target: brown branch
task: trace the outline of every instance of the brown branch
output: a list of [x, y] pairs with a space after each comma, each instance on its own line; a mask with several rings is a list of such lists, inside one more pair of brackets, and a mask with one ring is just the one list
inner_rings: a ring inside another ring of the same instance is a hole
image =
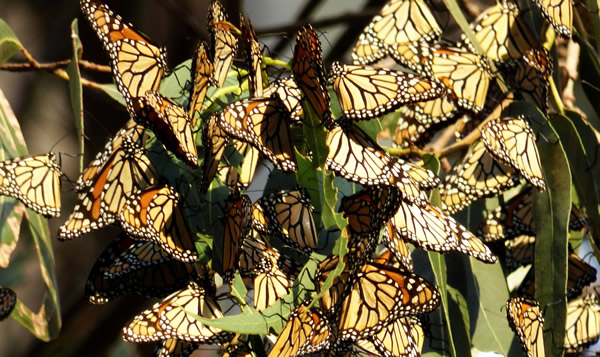
[[[71, 62], [71, 60], [65, 60], [48, 63], [39, 63], [32, 58], [31, 58], [34, 62], [29, 61], [24, 63], [6, 63], [0, 66], [0, 70], [3, 70], [13, 72], [19, 72], [35, 70], [39, 70], [53, 72], [58, 69], [62, 69], [67, 67]], [[110, 66], [102, 65], [83, 60], [82, 59], [79, 63], [82, 68], [99, 72], [103, 72], [110, 73], [111, 71]]]
[[[66, 60], [49, 63], [44, 63], [42, 64], [36, 61], [30, 53], [22, 46], [21, 50], [27, 62], [25, 63], [10, 63], [0, 66], [0, 70], [4, 70], [8, 71], [17, 72], [35, 70], [47, 71], [56, 75], [68, 81], [70, 77], [64, 69], [71, 63], [71, 60]], [[87, 61], [81, 60], [78, 64], [83, 68], [100, 72], [111, 72], [111, 68], [108, 66], [101, 65]], [[100, 89], [102, 86], [101, 84], [81, 77], [80, 79], [83, 86]]]
[[411, 154], [416, 154], [420, 156], [427, 154], [433, 155], [441, 159], [455, 152], [469, 147], [475, 141], [480, 138], [482, 129], [489, 121], [494, 120], [500, 117], [502, 111], [512, 103], [514, 102], [514, 96], [511, 91], [494, 109], [477, 127], [461, 140], [453, 144], [441, 149], [436, 149], [441, 145], [445, 145], [450, 139], [450, 133], [454, 134], [454, 130], [457, 126], [458, 122], [448, 128], [442, 136], [432, 147], [430, 150], [423, 150], [416, 147], [406, 148], [408, 149], [396, 148], [385, 148], [390, 155], [397, 156], [403, 156]]
[[500, 104], [496, 106], [490, 115], [478, 125], [476, 129], [472, 131], [460, 141], [453, 144], [443, 149], [439, 153], [435, 154], [439, 157], [443, 157], [455, 152], [461, 150], [470, 146], [475, 141], [480, 138], [482, 129], [489, 121], [494, 120], [500, 117], [502, 111], [509, 105], [514, 102], [514, 96], [511, 91]]

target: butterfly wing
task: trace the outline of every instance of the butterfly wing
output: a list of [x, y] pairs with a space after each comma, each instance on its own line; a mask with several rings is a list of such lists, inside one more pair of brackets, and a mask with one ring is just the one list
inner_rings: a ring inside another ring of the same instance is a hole
[[62, 174], [60, 167], [53, 152], [45, 155], [27, 156], [0, 162], [0, 194], [16, 198], [22, 202], [29, 208], [36, 212], [45, 216], [56, 217], [60, 216], [60, 210], [61, 204], [60, 197], [60, 178]]

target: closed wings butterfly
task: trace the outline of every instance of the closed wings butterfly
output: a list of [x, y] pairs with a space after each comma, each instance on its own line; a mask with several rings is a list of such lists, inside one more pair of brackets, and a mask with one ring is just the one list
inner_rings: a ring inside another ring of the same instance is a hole
[[255, 147], [281, 170], [285, 172], [291, 172], [296, 171], [297, 167], [290, 129], [289, 113], [279, 98], [275, 95], [269, 98], [247, 99], [235, 102], [227, 106], [218, 116], [218, 125], [225, 132], [234, 138], [247, 142]]
[[471, 202], [479, 198], [499, 194], [518, 183], [519, 179], [512, 168], [496, 161], [491, 154], [488, 153], [482, 141], [479, 141], [471, 147], [461, 162], [455, 165], [450, 174], [446, 176], [441, 196], [443, 210], [451, 214], [456, 212], [462, 209]]
[[224, 331], [218, 328], [208, 326], [195, 319], [189, 312], [197, 316], [210, 319], [215, 319], [223, 317], [221, 309], [209, 294], [206, 288], [192, 280], [185, 289], [176, 292], [134, 317], [132, 321], [122, 331], [124, 340], [136, 343], [156, 341], [172, 338], [188, 342], [212, 344], [225, 342], [233, 339], [233, 333]]
[[543, 177], [541, 164], [535, 140], [535, 135], [526, 118], [522, 116], [515, 118], [501, 118], [488, 122], [482, 129], [482, 139], [487, 150], [498, 160], [514, 168], [534, 186], [541, 190], [545, 190], [546, 185]]
[[36, 212], [45, 216], [58, 217], [60, 214], [61, 203], [60, 186], [60, 178], [62, 174], [60, 167], [53, 152], [45, 155], [25, 156], [10, 160], [0, 162], [0, 195], [4, 195], [16, 198], [22, 202], [29, 208]]
[[222, 4], [216, 0], [212, 0], [208, 12], [208, 28], [210, 36], [210, 40], [214, 69], [212, 77], [218, 87], [222, 87], [227, 77], [227, 74], [232, 65], [238, 46], [237, 39], [233, 33], [234, 29], [229, 21], [228, 17]]
[[266, 221], [265, 232], [280, 237], [284, 242], [305, 253], [309, 253], [317, 247], [317, 229], [312, 214], [314, 209], [312, 205], [307, 190], [300, 188], [296, 188], [291, 190], [277, 192], [267, 195], [258, 201], [264, 210]]
[[588, 346], [596, 342], [600, 334], [600, 302], [596, 291], [593, 291], [569, 302], [567, 306], [566, 329], [565, 334], [565, 347], [568, 352], [580, 353]]
[[174, 259], [161, 249], [159, 245], [152, 242], [143, 242], [135, 241], [125, 234], [121, 234], [109, 244], [97, 260], [89, 274], [85, 289], [85, 295], [92, 304], [103, 304], [113, 300], [123, 295], [136, 294], [148, 297], [163, 297], [185, 287], [191, 278], [197, 274], [192, 264], [186, 264]]
[[254, 31], [251, 21], [240, 14], [240, 21], [246, 66], [249, 74], [248, 77], [249, 90], [252, 97], [263, 97], [263, 84], [262, 61], [262, 52]]
[[195, 116], [195, 112], [202, 113], [203, 106], [207, 91], [209, 87], [213, 82], [212, 78], [213, 70], [213, 65], [208, 56], [208, 45], [204, 42], [200, 42], [197, 47], [192, 61], [191, 76], [192, 89], [187, 111], [188, 115], [191, 120], [192, 128], [195, 128], [197, 120]]
[[16, 293], [12, 290], [8, 288], [0, 286], [0, 321], [4, 320], [9, 316], [13, 310], [16, 304], [17, 298]]
[[431, 49], [431, 53], [423, 58], [425, 69], [431, 75], [447, 87], [459, 106], [465, 109], [478, 112], [483, 109], [491, 77], [490, 71], [484, 58], [459, 48], [443, 47], [438, 46]]
[[329, 107], [330, 98], [326, 87], [327, 83], [323, 66], [322, 57], [321, 43], [316, 33], [309, 23], [299, 31], [296, 38], [296, 44], [294, 50], [292, 69], [294, 78], [299, 88], [312, 107], [318, 118], [322, 122], [326, 128], [331, 128], [333, 124], [332, 114]]
[[152, 130], [165, 146], [169, 150], [176, 154], [178, 157], [191, 166], [196, 167], [198, 163], [198, 156], [193, 134], [192, 129], [192, 124], [184, 108], [157, 92], [149, 91], [144, 98], [140, 98], [137, 118], [144, 125], [148, 127]]
[[540, 357], [545, 356], [544, 350], [543, 329], [544, 320], [539, 305], [538, 301], [517, 297], [508, 300], [506, 307], [507, 318], [510, 326], [519, 338], [521, 345], [527, 356], [532, 357]]
[[[474, 31], [475, 37], [483, 49], [489, 59], [500, 62], [507, 62], [517, 60], [524, 56], [530, 50], [541, 46], [521, 16], [518, 8], [516, 4], [509, 1], [502, 1], [497, 4], [485, 10], [471, 25], [471, 29]], [[476, 51], [465, 34], [460, 37], [472, 53]]]
[[82, 11], [96, 32], [110, 58], [112, 70], [119, 90], [124, 97], [131, 116], [135, 118], [135, 108], [137, 108], [137, 99], [145, 97], [147, 91], [153, 91], [157, 90], [166, 68], [166, 53], [151, 40], [122, 19], [119, 15], [115, 13], [105, 4], [97, 0], [81, 0], [80, 3]]
[[331, 334], [329, 323], [325, 316], [315, 308], [309, 309], [305, 304], [301, 304], [298, 308], [291, 313], [286, 324], [280, 334], [271, 351], [268, 356], [271, 357], [295, 357], [318, 352], [329, 347], [330, 344]]
[[393, 45], [420, 42], [432, 42], [438, 39], [443, 32], [438, 24], [426, 1], [420, 0], [391, 0], [384, 7], [379, 14], [374, 17], [369, 25], [365, 28], [353, 50], [352, 56], [354, 64], [365, 64], [372, 63], [384, 56], [387, 50]]
[[139, 239], [150, 240], [158, 244], [169, 254], [178, 260], [188, 263], [198, 260], [199, 256], [194, 245], [193, 239], [186, 222], [182, 210], [179, 194], [170, 186], [157, 186], [141, 190], [137, 190], [129, 195], [120, 213], [120, 223], [124, 230], [131, 235]]
[[443, 86], [435, 82], [411, 74], [393, 70], [359, 65], [343, 65], [335, 61], [332, 66], [331, 80], [339, 102], [345, 116], [352, 119], [371, 119], [395, 110], [405, 104], [431, 100], [443, 95], [446, 90]]

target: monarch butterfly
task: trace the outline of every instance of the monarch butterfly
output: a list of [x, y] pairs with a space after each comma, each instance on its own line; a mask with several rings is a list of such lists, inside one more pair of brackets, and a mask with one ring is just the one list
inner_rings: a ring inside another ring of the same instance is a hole
[[24, 203], [27, 207], [42, 215], [56, 217], [60, 216], [60, 209], [61, 205], [60, 196], [60, 179], [62, 172], [54, 154], [51, 152], [45, 155], [29, 156], [25, 156], [0, 162], [0, 195], [6, 195], [17, 199]]
[[[502, 205], [498, 207], [488, 214], [479, 231], [479, 235], [487, 242], [508, 239], [512, 239], [520, 235], [525, 235], [536, 236], [536, 231], [532, 208], [533, 200], [532, 187], [528, 187]], [[569, 222], [568, 230], [580, 230], [585, 223], [586, 219], [576, 207], [572, 206]]]
[[[384, 6], [379, 15], [375, 16], [370, 24], [364, 29], [363, 33], [364, 37], [376, 39], [376, 44], [380, 46], [379, 43], [386, 47], [392, 46], [396, 44], [401, 44], [421, 41], [428, 42], [432, 42], [438, 39], [442, 33], [442, 31], [426, 2], [422, 0], [392, 0]], [[369, 56], [361, 56], [360, 51], [356, 51], [356, 45], [352, 55], [354, 62], [362, 64], [371, 63]]]
[[155, 350], [154, 355], [156, 357], [187, 357], [199, 348], [199, 344], [182, 341], [177, 339], [172, 338], [170, 339], [160, 340]]
[[535, 141], [535, 135], [528, 122], [522, 115], [516, 118], [502, 118], [490, 121], [482, 129], [482, 140], [488, 151], [498, 160], [518, 171], [525, 179], [540, 190], [545, 190], [545, 183], [542, 172], [542, 169]]
[[350, 196], [342, 198], [339, 210], [348, 221], [348, 226], [352, 234], [361, 236], [374, 234], [378, 236], [379, 231], [384, 223], [395, 213], [399, 206], [402, 193], [397, 188], [388, 186], [369, 186]]
[[543, 328], [544, 320], [539, 305], [538, 301], [519, 297], [512, 297], [507, 302], [507, 319], [512, 330], [516, 333], [520, 340], [523, 349], [528, 357], [540, 357], [545, 355], [544, 351]]
[[253, 27], [249, 19], [240, 14], [241, 33], [244, 44], [244, 50], [246, 65], [249, 72], [248, 80], [250, 93], [252, 97], [263, 97], [263, 92], [262, 61], [262, 52], [259, 44], [256, 39], [256, 35]]
[[196, 127], [197, 120], [195, 116], [195, 112], [201, 113], [204, 101], [208, 88], [212, 84], [213, 64], [208, 58], [207, 47], [208, 45], [204, 42], [200, 42], [197, 47], [193, 58], [191, 72], [191, 76], [192, 90], [187, 110], [188, 116], [191, 120], [191, 124], [192, 128]]
[[0, 321], [4, 320], [10, 315], [16, 304], [17, 298], [16, 293], [12, 290], [8, 288], [0, 286]]
[[351, 284], [350, 291], [341, 304], [341, 311], [338, 325], [339, 339], [355, 341], [362, 339], [377, 333], [394, 321], [404, 316], [424, 313], [435, 310], [440, 305], [440, 296], [438, 291], [424, 279], [415, 274], [399, 270], [399, 269], [374, 263], [365, 264]]
[[154, 91], [158, 90], [161, 78], [166, 70], [166, 53], [164, 49], [158, 47], [153, 41], [126, 22], [106, 5], [97, 0], [81, 0], [80, 5], [83, 12], [103, 44], [105, 51], [109, 54], [113, 74], [119, 90], [125, 99], [130, 114], [134, 119], [137, 99], [144, 97], [147, 91]]
[[[502, 1], [497, 4], [487, 9], [482, 13], [478, 17], [470, 26], [473, 31], [477, 40], [483, 49], [484, 53], [492, 60], [502, 62], [507, 62], [519, 59], [532, 48], [539, 48], [540, 44], [531, 31], [526, 23], [522, 20], [517, 5], [509, 1]], [[471, 52], [476, 52], [466, 35], [462, 34], [461, 37], [462, 41]]]
[[254, 278], [254, 292], [253, 305], [257, 311], [262, 311], [273, 304], [281, 297], [288, 294], [293, 282], [286, 274], [275, 265], [271, 270], [257, 274]]
[[210, 35], [210, 41], [213, 58], [213, 63], [214, 71], [212, 77], [218, 87], [222, 87], [228, 72], [231, 67], [238, 46], [237, 39], [232, 32], [233, 28], [229, 21], [228, 17], [221, 3], [216, 0], [212, 0], [208, 12], [208, 28]]
[[218, 124], [222, 130], [234, 138], [247, 142], [255, 147], [281, 170], [285, 172], [292, 172], [297, 170], [297, 165], [295, 161], [295, 155], [289, 125], [289, 113], [277, 95], [269, 98], [246, 99], [232, 103], [224, 109], [218, 116]]
[[390, 47], [388, 51], [392, 58], [399, 64], [409, 69], [422, 76], [431, 77], [431, 73], [426, 68], [424, 59], [430, 55], [433, 49], [428, 43], [420, 41], [415, 42], [399, 43]]
[[483, 142], [479, 140], [476, 144], [471, 146], [461, 163], [457, 164], [449, 175], [446, 176], [444, 185], [441, 193], [442, 209], [446, 212], [450, 214], [457, 212], [476, 199], [499, 194], [505, 190], [517, 184], [519, 180], [518, 175], [515, 175], [513, 169], [505, 165], [494, 160], [492, 156], [488, 153]]
[[329, 348], [331, 336], [331, 332], [328, 319], [316, 309], [308, 309], [304, 303], [303, 303], [291, 313], [286, 324], [281, 332], [268, 356], [271, 357], [279, 356], [284, 357], [290, 357], [301, 356], [314, 353]]
[[155, 341], [174, 338], [188, 342], [212, 344], [225, 342], [231, 340], [234, 334], [217, 328], [205, 325], [195, 319], [193, 315], [211, 319], [217, 319], [223, 317], [221, 309], [203, 287], [195, 281], [191, 281], [185, 289], [176, 292], [165, 298], [140, 314], [134, 317], [130, 324], [123, 329], [122, 333], [124, 340], [136, 343]]
[[399, 240], [406, 240], [424, 249], [438, 252], [459, 251], [487, 263], [493, 263], [497, 260], [488, 247], [464, 227], [451, 217], [446, 215], [438, 208], [429, 204], [424, 208], [402, 202], [396, 214], [390, 219], [385, 236], [388, 247], [396, 256], [403, 256], [396, 253]]
[[[570, 299], [579, 296], [584, 288], [596, 280], [596, 269], [581, 259], [574, 253], [569, 253], [567, 265], [567, 299]], [[530, 269], [517, 291], [521, 294], [528, 296], [535, 296], [535, 273], [534, 269]]]
[[596, 342], [600, 334], [600, 303], [596, 292], [595, 291], [568, 302], [567, 307], [566, 328], [564, 345], [568, 352], [576, 353], [580, 353], [588, 346]]
[[[273, 266], [279, 265], [279, 260], [283, 258], [279, 252], [274, 248], [270, 247], [263, 238], [263, 236], [257, 230], [252, 229], [251, 233], [241, 242], [239, 258], [239, 269], [243, 276], [253, 276], [271, 270]], [[256, 202], [253, 207], [253, 211], [256, 204]]]
[[95, 158], [81, 174], [77, 181], [74, 189], [77, 192], [82, 192], [91, 186], [98, 173], [116, 151], [121, 148], [124, 137], [128, 136], [131, 141], [142, 146], [144, 145], [143, 138], [145, 128], [141, 125], [138, 125], [134, 120], [129, 119], [123, 128], [118, 131], [111, 140], [106, 143], [103, 151], [98, 152]]
[[506, 265], [509, 271], [513, 270], [519, 267], [533, 263], [534, 259], [535, 236], [521, 235], [513, 239], [505, 241]]
[[427, 129], [432, 125], [455, 120], [463, 112], [456, 106], [455, 102], [448, 96], [446, 95], [439, 98], [406, 105], [401, 110], [402, 115], [405, 119], [413, 119], [423, 125]]
[[336, 255], [330, 255], [321, 262], [319, 263], [314, 280], [318, 292], [322, 294], [320, 301], [320, 305], [327, 316], [336, 321], [340, 312], [338, 304], [341, 302], [345, 295], [348, 282], [350, 278], [350, 271], [348, 261], [348, 255], [344, 256], [342, 261], [344, 265], [340, 273], [333, 278], [331, 285], [326, 291], [323, 291], [324, 284], [330, 274], [338, 267], [340, 257]]
[[331, 128], [334, 124], [331, 112], [329, 106], [330, 98], [326, 87], [327, 83], [323, 66], [321, 44], [319, 39], [311, 25], [307, 24], [297, 34], [292, 66], [293, 76], [299, 88], [309, 102], [318, 117], [326, 128]]
[[370, 64], [374, 63], [383, 58], [388, 54], [388, 46], [382, 43], [377, 39], [373, 37], [367, 33], [362, 33], [359, 37], [354, 47], [352, 52], [352, 56], [353, 64], [357, 65], [360, 64]]
[[479, 56], [459, 48], [443, 47], [438, 46], [431, 49], [428, 53], [422, 60], [424, 64], [425, 71], [445, 85], [449, 90], [450, 95], [456, 100], [458, 105], [467, 110], [478, 112], [482, 110], [484, 106], [491, 76], [489, 69], [485, 60]]
[[414, 317], [404, 317], [395, 321], [383, 329], [375, 335], [365, 340], [358, 341], [357, 344], [362, 347], [367, 349], [367, 351], [376, 351], [384, 357], [402, 357], [419, 356], [421, 352], [424, 338], [423, 330], [418, 319]]
[[548, 112], [548, 101], [549, 79], [553, 71], [553, 66], [549, 52], [545, 49], [533, 49], [524, 56], [522, 61], [517, 69], [512, 85], [520, 96], [527, 101], [533, 102], [535, 104], [546, 113]]
[[224, 281], [230, 281], [233, 277], [232, 272], [238, 265], [239, 250], [242, 242], [248, 234], [251, 227], [252, 211], [252, 204], [248, 196], [238, 194], [234, 192], [227, 199], [225, 209], [226, 213], [225, 220], [224, 236], [222, 242], [223, 246], [222, 257], [222, 271], [224, 275]]
[[266, 233], [275, 235], [294, 248], [308, 254], [317, 247], [317, 231], [312, 214], [313, 208], [307, 191], [301, 187], [291, 190], [283, 191], [272, 193], [260, 199], [259, 203], [263, 208], [266, 225], [257, 225], [256, 227]]
[[534, 0], [534, 3], [541, 9], [542, 14], [558, 34], [566, 38], [571, 38], [572, 34], [573, 8], [572, 1], [554, 0]]
[[132, 236], [141, 239], [153, 241], [161, 246], [163, 250], [178, 260], [188, 263], [196, 261], [199, 257], [193, 241], [192, 235], [187, 226], [179, 201], [179, 194], [170, 186], [155, 186], [142, 190], [138, 190], [129, 195], [120, 212], [120, 222], [123, 229]]
[[395, 110], [405, 104], [410, 103], [431, 100], [444, 95], [445, 88], [438, 84], [411, 74], [387, 69], [358, 65], [342, 65], [338, 62], [333, 62], [330, 80], [336, 92], [341, 109], [346, 117], [352, 119], [371, 119]]
[[213, 115], [206, 122], [202, 132], [202, 142], [204, 149], [204, 159], [202, 165], [202, 173], [203, 173], [200, 190], [206, 192], [218, 169], [219, 163], [227, 145], [228, 141], [228, 135], [217, 125], [218, 117]]
[[428, 130], [431, 125], [422, 124], [414, 118], [409, 116], [400, 116], [397, 123], [393, 139], [394, 143], [400, 147], [404, 148], [408, 148], [412, 145], [420, 146], [423, 143], [429, 140], [432, 136], [432, 130]]
[[58, 239], [75, 239], [81, 235], [103, 227], [116, 221], [125, 202], [126, 196], [136, 189], [142, 189], [156, 183], [158, 174], [142, 148], [135, 144], [129, 136], [125, 136], [122, 143], [122, 147], [115, 151], [99, 171], [89, 188], [78, 195], [78, 202], [67, 220], [59, 229]]
[[292, 76], [285, 79], [280, 79], [272, 83], [266, 88], [264, 90], [263, 94], [265, 97], [269, 97], [276, 93], [290, 113], [290, 119], [292, 124], [301, 124], [302, 120], [303, 110], [301, 105], [302, 93]]
[[85, 289], [85, 295], [92, 304], [103, 304], [121, 296], [135, 293], [148, 297], [163, 297], [177, 290], [185, 287], [190, 279], [197, 274], [193, 266], [173, 259], [156, 244], [152, 242], [136, 242], [125, 234], [121, 234], [117, 239], [113, 240], [96, 261], [88, 277]]
[[330, 149], [326, 160], [327, 168], [350, 181], [365, 185], [385, 185], [398, 187], [403, 192], [403, 199], [423, 205], [428, 201], [424, 193], [405, 170], [407, 163], [399, 159], [390, 157], [380, 146], [363, 131], [349, 121], [341, 121], [339, 125], [328, 132], [326, 142]]
[[253, 302], [254, 306], [258, 311], [262, 311], [273, 304], [281, 297], [288, 294], [296, 274], [297, 267], [294, 262], [284, 257], [274, 248], [268, 247], [257, 232], [253, 230], [253, 234], [246, 237], [241, 244], [239, 262], [239, 267], [242, 274], [254, 275], [254, 291]]
[[236, 141], [235, 144], [236, 150], [244, 157], [239, 171], [232, 165], [226, 165], [220, 166], [218, 176], [219, 180], [229, 187], [235, 189], [247, 189], [254, 177], [255, 172], [261, 158], [259, 150], [250, 145], [240, 141]]
[[196, 167], [198, 163], [198, 156], [193, 134], [191, 122], [184, 108], [157, 92], [149, 91], [144, 98], [140, 98], [137, 118], [145, 125], [151, 128], [167, 149], [173, 152], [181, 159], [191, 166]]

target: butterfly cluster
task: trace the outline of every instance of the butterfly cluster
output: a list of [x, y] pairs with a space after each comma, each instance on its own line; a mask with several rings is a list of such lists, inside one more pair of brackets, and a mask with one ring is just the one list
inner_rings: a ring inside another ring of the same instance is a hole
[[[517, 100], [526, 100], [545, 113], [553, 59], [527, 25], [517, 4], [504, 0], [484, 11], [471, 25], [476, 41], [464, 34], [455, 42], [441, 40], [444, 31], [426, 1], [418, 0], [391, 0], [361, 33], [352, 51], [352, 64], [333, 62], [329, 71], [324, 67], [320, 36], [309, 23], [298, 31], [287, 76], [269, 66], [250, 20], [242, 14], [236, 27], [217, 0], [211, 0], [207, 21], [210, 42], [199, 42], [190, 63], [190, 80], [178, 99], [161, 92], [161, 83], [169, 73], [165, 51], [99, 0], [80, 0], [81, 9], [108, 55], [116, 86], [124, 99], [130, 119], [86, 168], [76, 182], [77, 203], [58, 233], [59, 240], [71, 240], [113, 224], [123, 230], [96, 260], [84, 289], [89, 302], [102, 305], [130, 293], [161, 300], [134, 316], [121, 332], [124, 340], [135, 343], [157, 343], [157, 356], [187, 356], [203, 344], [220, 345], [224, 355], [247, 356], [254, 350], [270, 356], [299, 356], [317, 353], [339, 355], [420, 356], [424, 345], [426, 316], [440, 307], [445, 295], [422, 272], [413, 252], [461, 253], [488, 264], [500, 262], [506, 272], [533, 265], [505, 307], [508, 320], [528, 356], [544, 355], [542, 308], [535, 299], [535, 259], [536, 229], [533, 217], [534, 187], [540, 192], [547, 189], [531, 117], [502, 113]], [[60, 168], [52, 153], [0, 162], [0, 194], [12, 196], [42, 215], [57, 217], [60, 212]], [[596, 270], [574, 253], [569, 254], [565, 300], [569, 300], [564, 346], [575, 352], [597, 340], [600, 330], [598, 295], [583, 290], [596, 279]], [[390, 154], [395, 150], [422, 151], [439, 129], [456, 122], [456, 142], [471, 136], [477, 137], [441, 178], [421, 158]], [[522, 182], [527, 181], [519, 193], [488, 214], [476, 235], [451, 216], [480, 198], [498, 196]], [[571, 36], [571, 2], [535, 2], [559, 35]], [[384, 148], [370, 125], [391, 118], [397, 121], [392, 148]], [[1, 319], [11, 313], [16, 301], [13, 291], [0, 287]], [[568, 229], [578, 232], [587, 227], [587, 218], [573, 205]], [[258, 316], [266, 321], [261, 331], [249, 331], [238, 323]], [[259, 189], [261, 198], [251, 199], [260, 171], [268, 171], [267, 186]], [[401, 69], [380, 65], [388, 55]]]

